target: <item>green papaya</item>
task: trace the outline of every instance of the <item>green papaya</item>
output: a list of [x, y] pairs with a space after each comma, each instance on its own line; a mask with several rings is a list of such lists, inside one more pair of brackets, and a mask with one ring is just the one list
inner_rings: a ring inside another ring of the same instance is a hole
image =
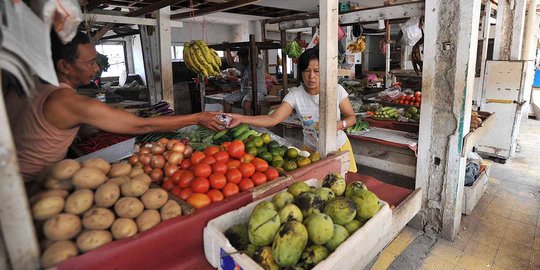
[[285, 267], [295, 265], [299, 260], [308, 241], [308, 233], [304, 225], [297, 221], [290, 221], [282, 225], [275, 237], [272, 246], [272, 254], [276, 263], [280, 266]]
[[265, 201], [258, 204], [253, 210], [249, 220], [248, 227], [248, 235], [250, 243], [251, 243], [257, 246], [265, 246], [271, 244], [273, 239], [281, 224], [280, 218], [276, 208], [272, 202]]

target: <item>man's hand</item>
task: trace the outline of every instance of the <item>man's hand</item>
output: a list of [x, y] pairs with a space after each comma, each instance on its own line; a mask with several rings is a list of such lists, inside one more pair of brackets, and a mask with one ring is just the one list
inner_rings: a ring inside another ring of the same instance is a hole
[[221, 113], [219, 112], [202, 112], [197, 114], [197, 124], [199, 125], [215, 131], [224, 129], [223, 123], [217, 118], [217, 115]]
[[228, 127], [226, 128], [232, 128], [237, 126], [242, 123], [242, 119], [243, 115], [237, 114], [228, 114], [231, 116], [232, 120]]

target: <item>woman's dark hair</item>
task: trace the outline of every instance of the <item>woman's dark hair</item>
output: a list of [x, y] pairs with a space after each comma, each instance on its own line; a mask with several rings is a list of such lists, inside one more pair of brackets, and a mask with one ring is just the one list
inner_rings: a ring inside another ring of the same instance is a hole
[[315, 59], [319, 60], [319, 49], [317, 45], [316, 47], [308, 49], [303, 52], [298, 59], [297, 70], [297, 74], [298, 80], [302, 83], [303, 83], [302, 72], [307, 69], [311, 60]]
[[59, 60], [63, 59], [69, 62], [69, 63], [73, 63], [78, 56], [78, 52], [77, 50], [79, 44], [87, 44], [91, 43], [89, 37], [85, 33], [78, 31], [74, 38], [69, 42], [67, 44], [63, 44], [59, 37], [53, 29], [50, 34], [51, 41], [52, 59], [56, 70], [56, 65]]

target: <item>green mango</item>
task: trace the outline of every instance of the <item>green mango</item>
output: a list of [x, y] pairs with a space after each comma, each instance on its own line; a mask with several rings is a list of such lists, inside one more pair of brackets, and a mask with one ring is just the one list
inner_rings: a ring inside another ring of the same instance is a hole
[[344, 225], [352, 221], [355, 217], [357, 212], [355, 202], [349, 198], [345, 197], [337, 197], [326, 204], [323, 212], [332, 218], [332, 219], [335, 224]]
[[297, 221], [289, 221], [282, 225], [275, 237], [272, 246], [272, 254], [276, 263], [280, 266], [285, 267], [296, 265], [299, 260], [308, 241], [308, 233], [305, 226], [301, 223]]
[[303, 253], [302, 254], [301, 259], [303, 262], [311, 267], [315, 266], [317, 264], [325, 259], [329, 256], [329, 253], [328, 249], [324, 246], [320, 245], [312, 245], [307, 247], [306, 247]]
[[290, 203], [286, 205], [279, 211], [280, 220], [283, 223], [294, 220], [301, 222], [303, 221], [303, 216], [301, 210], [294, 204]]
[[364, 221], [369, 219], [375, 215], [380, 209], [379, 200], [377, 196], [373, 192], [366, 190], [357, 190], [353, 196], [350, 198], [355, 202], [357, 210], [357, 217], [360, 221]]
[[293, 202], [294, 200], [294, 196], [290, 193], [286, 191], [284, 191], [277, 193], [272, 199], [272, 201], [277, 208], [277, 209], [281, 209], [286, 205]]
[[340, 225], [336, 224], [334, 224], [334, 229], [333, 234], [331, 239], [325, 243], [325, 245], [328, 249], [328, 250], [332, 252], [336, 250], [340, 244], [341, 245], [349, 236], [349, 233], [346, 228]]
[[340, 196], [345, 192], [346, 186], [346, 182], [342, 175], [338, 173], [332, 173], [330, 174], [329, 174], [324, 178], [322, 186], [327, 187], [333, 190], [336, 196]]
[[304, 220], [304, 224], [308, 230], [309, 240], [315, 244], [320, 245], [324, 244], [332, 238], [334, 230], [334, 225], [332, 219], [327, 215], [323, 213], [319, 213], [311, 215]]
[[265, 201], [258, 204], [253, 210], [249, 220], [248, 227], [248, 235], [250, 243], [251, 243], [257, 246], [265, 246], [271, 244], [273, 239], [281, 224], [280, 218], [276, 208], [274, 204], [267, 201]]

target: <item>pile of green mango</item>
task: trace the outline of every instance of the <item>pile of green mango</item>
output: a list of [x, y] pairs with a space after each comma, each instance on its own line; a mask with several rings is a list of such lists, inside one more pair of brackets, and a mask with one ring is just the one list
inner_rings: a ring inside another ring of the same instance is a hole
[[364, 183], [358, 182], [346, 183], [344, 178], [340, 174], [334, 173], [326, 176], [321, 188], [314, 188], [303, 182], [292, 183], [286, 190], [276, 194], [271, 201], [264, 201], [256, 205], [252, 212], [248, 224], [237, 224], [226, 230], [225, 235], [236, 249], [247, 254], [265, 269], [275, 270], [282, 269], [310, 269], [326, 258], [334, 251], [351, 235], [380, 210], [379, 198], [365, 187]]
[[418, 121], [420, 120], [420, 111], [418, 108], [414, 107], [410, 107], [405, 111], [404, 116], [405, 117], [411, 120]]

